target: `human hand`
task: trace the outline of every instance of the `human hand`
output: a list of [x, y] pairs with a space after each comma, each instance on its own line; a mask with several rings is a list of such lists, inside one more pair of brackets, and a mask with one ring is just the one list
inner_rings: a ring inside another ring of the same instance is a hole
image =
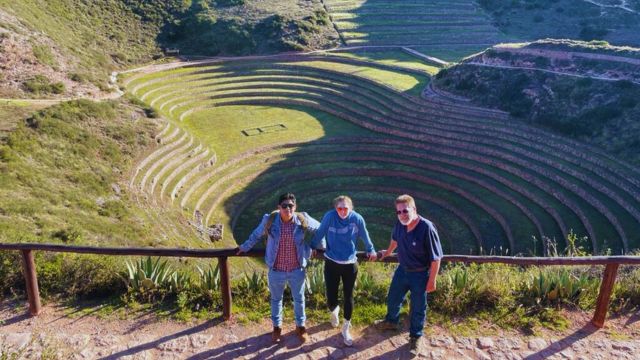
[[244, 251], [239, 247], [237, 247], [236, 250], [236, 255], [240, 255], [245, 252], [246, 251]]
[[379, 258], [378, 257], [377, 253], [373, 252], [374, 253], [369, 253], [367, 254], [368, 260], [369, 261], [375, 261]]
[[436, 286], [436, 281], [435, 278], [432, 282], [430, 279], [427, 283], [426, 291], [427, 293], [431, 293], [435, 291], [437, 287]]
[[377, 256], [378, 260], [378, 261], [382, 261], [387, 255], [387, 251], [386, 250], [382, 250], [378, 252], [379, 255]]

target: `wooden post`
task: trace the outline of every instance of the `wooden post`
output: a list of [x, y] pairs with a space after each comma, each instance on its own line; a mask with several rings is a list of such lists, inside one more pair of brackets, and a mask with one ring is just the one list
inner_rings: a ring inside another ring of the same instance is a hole
[[221, 287], [223, 306], [223, 319], [227, 320], [231, 319], [231, 312], [232, 300], [230, 282], [229, 276], [228, 259], [227, 257], [220, 257], [219, 260], [220, 271], [221, 281]]
[[600, 290], [598, 295], [595, 313], [591, 323], [598, 328], [603, 328], [608, 308], [616, 277], [619, 264], [607, 264], [604, 272]]
[[29, 305], [29, 311], [32, 316], [37, 316], [41, 311], [41, 304], [40, 300], [34, 256], [32, 250], [22, 250], [23, 260], [23, 269]]

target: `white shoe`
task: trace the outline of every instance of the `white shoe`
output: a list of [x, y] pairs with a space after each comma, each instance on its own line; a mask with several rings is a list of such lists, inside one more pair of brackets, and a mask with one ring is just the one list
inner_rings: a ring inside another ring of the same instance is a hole
[[342, 334], [344, 341], [345, 345], [350, 346], [352, 346], [353, 342], [353, 338], [351, 336], [350, 332], [351, 324], [350, 320], [345, 320], [344, 324], [342, 328]]
[[339, 326], [339, 312], [340, 308], [339, 306], [335, 306], [337, 307], [332, 311], [330, 313], [330, 320], [332, 327], [336, 328], [337, 327]]

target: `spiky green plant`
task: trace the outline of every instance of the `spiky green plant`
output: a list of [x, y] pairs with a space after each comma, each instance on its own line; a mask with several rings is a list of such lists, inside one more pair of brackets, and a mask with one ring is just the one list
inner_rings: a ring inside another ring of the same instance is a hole
[[245, 272], [243, 278], [239, 281], [238, 288], [242, 294], [251, 295], [257, 295], [262, 294], [266, 292], [268, 288], [266, 275], [262, 272], [254, 271], [250, 275]]
[[312, 294], [323, 294], [326, 289], [324, 274], [324, 267], [323, 262], [314, 262], [307, 268], [306, 277], [306, 287], [307, 293]]
[[220, 279], [219, 266], [214, 266], [210, 265], [205, 270], [198, 266], [197, 268], [200, 275], [199, 281], [200, 289], [208, 291], [218, 291], [220, 288]]
[[185, 290], [191, 289], [193, 284], [193, 280], [189, 272], [183, 272], [177, 271], [172, 273], [169, 280], [170, 286], [170, 291], [174, 292], [179, 293]]
[[128, 274], [126, 281], [127, 287], [135, 291], [144, 291], [156, 289], [166, 285], [169, 285], [175, 273], [168, 264], [166, 260], [161, 262], [161, 258], [157, 258], [154, 262], [150, 256], [145, 259], [141, 259], [136, 262], [127, 261], [126, 263]]
[[576, 303], [579, 299], [581, 293], [592, 285], [593, 279], [590, 280], [584, 273], [579, 276], [575, 275], [565, 268], [559, 269], [540, 269], [537, 274], [531, 273], [525, 278], [524, 289], [526, 295], [535, 300], [537, 304], [546, 303], [556, 303], [563, 302]]

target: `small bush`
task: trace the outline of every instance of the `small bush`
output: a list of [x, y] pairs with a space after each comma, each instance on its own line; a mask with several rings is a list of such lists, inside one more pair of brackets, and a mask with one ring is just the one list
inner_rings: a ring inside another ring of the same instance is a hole
[[158, 112], [153, 108], [151, 107], [146, 107], [144, 108], [145, 116], [147, 116], [149, 118], [158, 118], [159, 116]]
[[581, 298], [589, 289], [595, 289], [600, 282], [596, 279], [590, 278], [585, 274], [576, 274], [567, 268], [547, 268], [540, 268], [537, 274], [530, 271], [522, 284], [522, 301], [531, 305], [535, 304], [542, 305], [550, 305], [563, 303], [579, 305]]
[[80, 83], [85, 83], [89, 82], [90, 77], [88, 74], [82, 73], [71, 73], [69, 76], [69, 78], [73, 81]]
[[52, 52], [46, 45], [37, 44], [32, 46], [32, 50], [34, 55], [38, 61], [42, 64], [47, 65], [53, 68], [57, 68], [57, 64]]
[[175, 273], [168, 264], [166, 260], [162, 261], [158, 257], [154, 263], [151, 257], [147, 257], [136, 262], [126, 262], [127, 270], [127, 275], [125, 281], [128, 291], [128, 296], [134, 300], [150, 303], [156, 301], [161, 301], [171, 288], [174, 282]]
[[243, 277], [240, 280], [236, 285], [238, 292], [240, 296], [257, 297], [265, 296], [268, 292], [267, 277], [263, 272], [253, 271], [250, 276], [249, 273], [244, 273]]
[[60, 82], [52, 83], [49, 80], [49, 79], [42, 75], [35, 75], [34, 77], [24, 82], [23, 85], [26, 91], [36, 94], [60, 94], [64, 93], [65, 89], [64, 84]]
[[433, 298], [433, 307], [444, 313], [460, 315], [467, 311], [472, 311], [484, 308], [492, 308], [512, 306], [514, 299], [513, 290], [515, 286], [514, 268], [498, 264], [488, 264], [484, 265], [472, 264], [468, 266], [457, 264], [446, 268], [438, 282], [438, 289]]
[[74, 243], [79, 242], [82, 238], [82, 231], [74, 226], [69, 228], [63, 229], [57, 231], [52, 234], [52, 237], [61, 241], [65, 243]]

